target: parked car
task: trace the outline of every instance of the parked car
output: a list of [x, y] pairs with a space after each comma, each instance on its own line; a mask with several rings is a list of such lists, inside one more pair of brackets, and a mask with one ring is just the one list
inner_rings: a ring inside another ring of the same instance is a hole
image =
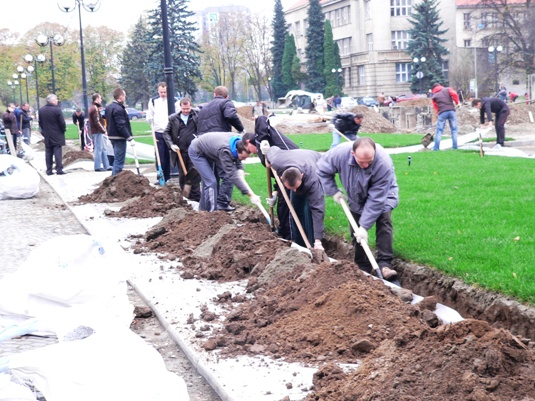
[[411, 94], [403, 94], [398, 96], [394, 99], [396, 103], [402, 102], [405, 101], [413, 100], [426, 97], [425, 95]]
[[353, 107], [357, 105], [357, 101], [352, 97], [341, 97], [341, 107], [344, 108], [349, 108]]
[[140, 111], [134, 108], [126, 108], [127, 113], [130, 120], [135, 120], [139, 119], [144, 118], [146, 117], [146, 113], [144, 111]]
[[379, 106], [378, 102], [372, 97], [370, 96], [363, 96], [365, 97], [361, 97], [357, 98], [357, 104], [362, 105], [369, 107]]

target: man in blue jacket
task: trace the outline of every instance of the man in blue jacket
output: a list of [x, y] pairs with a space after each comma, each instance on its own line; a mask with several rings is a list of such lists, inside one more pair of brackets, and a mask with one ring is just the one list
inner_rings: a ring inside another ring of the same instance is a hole
[[394, 167], [391, 158], [381, 146], [368, 137], [358, 138], [354, 143], [344, 143], [326, 152], [319, 161], [317, 167], [317, 173], [320, 178], [326, 195], [331, 196], [338, 203], [345, 197], [337, 186], [334, 175], [338, 174], [347, 195], [349, 208], [360, 228], [355, 234], [350, 226], [355, 252], [355, 261], [360, 269], [370, 273], [373, 267], [361, 245], [362, 241], [368, 242], [368, 231], [375, 223], [376, 233], [377, 263], [381, 269], [383, 276], [386, 280], [394, 280], [398, 273], [390, 267], [394, 256], [393, 249], [393, 228], [391, 215], [392, 211], [399, 203], [398, 188]]
[[125, 161], [127, 145], [127, 141], [130, 142], [131, 146], [135, 146], [129, 118], [124, 105], [126, 94], [122, 88], [116, 88], [113, 93], [114, 101], [107, 106], [105, 110], [105, 116], [107, 123], [107, 127], [108, 137], [112, 144], [114, 152], [114, 162], [112, 168], [112, 176], [115, 176], [123, 170]]

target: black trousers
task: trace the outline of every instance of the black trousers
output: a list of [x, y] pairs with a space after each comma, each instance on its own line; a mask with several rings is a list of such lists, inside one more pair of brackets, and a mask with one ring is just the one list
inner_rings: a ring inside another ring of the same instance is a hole
[[[376, 232], [377, 264], [381, 267], [390, 267], [394, 256], [393, 247], [393, 226], [391, 216], [391, 211], [381, 213], [375, 224]], [[360, 269], [369, 273], [372, 271], [372, 266], [363, 248], [356, 240], [351, 225], [350, 226], [350, 231], [353, 243], [355, 253], [354, 260]], [[357, 223], [359, 222], [361, 215], [353, 212], [351, 213]]]
[[502, 146], [504, 146], [505, 136], [505, 128], [504, 126], [508, 117], [509, 113], [510, 115], [510, 110], [508, 106], [506, 109], [502, 109], [500, 112], [495, 115], [495, 126], [497, 137], [497, 143], [501, 145]]
[[56, 170], [57, 173], [63, 171], [62, 156], [62, 145], [55, 145], [53, 146], [45, 146], [45, 150], [46, 172], [48, 174], [52, 174], [53, 159], [55, 160]]

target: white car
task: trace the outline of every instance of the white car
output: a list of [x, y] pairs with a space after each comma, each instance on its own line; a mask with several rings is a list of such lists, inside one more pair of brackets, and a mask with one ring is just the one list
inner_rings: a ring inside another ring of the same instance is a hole
[[341, 103], [340, 107], [345, 108], [349, 108], [357, 106], [357, 101], [352, 97], [342, 97], [341, 99]]

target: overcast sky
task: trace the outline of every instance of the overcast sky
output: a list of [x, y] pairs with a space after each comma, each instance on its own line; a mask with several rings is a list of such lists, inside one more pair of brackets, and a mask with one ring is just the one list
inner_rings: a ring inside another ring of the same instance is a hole
[[[8, 3], [1, 9], [0, 28], [7, 28], [11, 31], [23, 34], [41, 22], [52, 22], [59, 23], [73, 29], [78, 29], [79, 23], [78, 12], [64, 13], [59, 9], [58, 4], [74, 7], [76, 0], [24, 0], [20, 3], [6, 0], [1, 1]], [[155, 0], [101, 0], [101, 7], [97, 12], [93, 13], [82, 10], [82, 25], [99, 26], [103, 25], [125, 33], [136, 23], [140, 15], [146, 10], [155, 8], [161, 1]], [[268, 0], [256, 1], [252, 0], [190, 0], [189, 5], [192, 12], [212, 6], [218, 6], [231, 4], [248, 6], [254, 12], [267, 12], [271, 16], [273, 12], [274, 0]], [[283, 8], [295, 4], [298, 0], [282, 0]], [[97, 0], [84, 0], [86, 5]]]

